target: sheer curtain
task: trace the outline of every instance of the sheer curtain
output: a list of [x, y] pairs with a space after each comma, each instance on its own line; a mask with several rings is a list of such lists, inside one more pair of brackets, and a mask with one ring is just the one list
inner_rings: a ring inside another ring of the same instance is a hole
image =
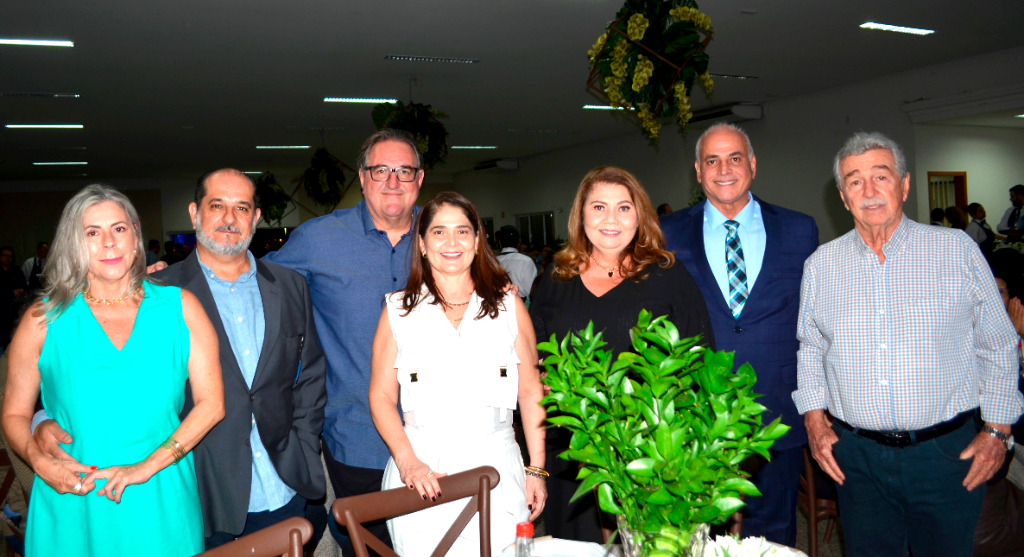
[[955, 189], [953, 177], [949, 176], [939, 176], [930, 178], [929, 190], [930, 204], [930, 209], [939, 208], [944, 209], [955, 205]]

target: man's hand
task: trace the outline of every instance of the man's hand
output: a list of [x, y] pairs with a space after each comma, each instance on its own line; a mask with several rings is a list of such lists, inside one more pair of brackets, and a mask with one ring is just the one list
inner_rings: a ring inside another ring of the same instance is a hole
[[77, 461], [66, 452], [61, 446], [61, 444], [70, 444], [73, 440], [71, 436], [59, 426], [55, 420], [50, 419], [44, 421], [37, 426], [34, 435], [35, 440], [42, 453], [47, 456], [60, 460]]
[[[1003, 442], [986, 432], [979, 432], [972, 442], [960, 455], [960, 459], [965, 460], [973, 458], [971, 466], [962, 484], [970, 491], [989, 480], [1002, 465], [1006, 455], [1006, 448]], [[1010, 433], [1010, 425], [988, 424], [1001, 432]]]
[[152, 274], [162, 270], [168, 267], [168, 264], [164, 261], [158, 261], [153, 264], [146, 267], [146, 274]]
[[838, 484], [842, 485], [845, 477], [834, 458], [832, 450], [832, 446], [838, 441], [838, 437], [833, 430], [823, 410], [813, 410], [805, 413], [805, 424], [812, 456], [826, 473], [835, 480]]

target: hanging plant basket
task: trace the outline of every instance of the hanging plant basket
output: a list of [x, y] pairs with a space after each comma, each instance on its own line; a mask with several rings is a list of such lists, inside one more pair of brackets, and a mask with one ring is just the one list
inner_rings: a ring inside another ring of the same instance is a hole
[[291, 199], [289, 195], [283, 190], [272, 173], [266, 171], [255, 180], [256, 190], [262, 217], [268, 224], [279, 226], [287, 210], [287, 207]]
[[341, 202], [346, 190], [344, 170], [353, 170], [323, 148], [318, 148], [311, 159], [311, 166], [304, 171], [294, 182], [302, 186], [309, 197], [317, 206], [331, 210]]
[[449, 117], [445, 112], [432, 109], [430, 105], [415, 103], [405, 104], [400, 101], [394, 103], [383, 103], [375, 106], [372, 113], [373, 122], [378, 129], [390, 128], [407, 131], [415, 138], [423, 161], [423, 169], [429, 170], [439, 163], [444, 163], [448, 153], [446, 138], [448, 133], [440, 119]]
[[707, 71], [709, 58], [705, 50], [713, 35], [709, 17], [699, 11], [693, 0], [627, 0], [617, 14], [617, 19], [608, 26], [589, 52], [591, 67], [587, 87], [609, 100], [609, 105], [627, 110], [639, 119], [645, 133], [654, 143], [658, 141], [661, 125], [657, 119], [661, 117], [674, 117], [681, 128], [685, 127], [692, 116], [690, 97], [695, 82], [699, 83], [708, 96], [713, 93], [713, 83]]

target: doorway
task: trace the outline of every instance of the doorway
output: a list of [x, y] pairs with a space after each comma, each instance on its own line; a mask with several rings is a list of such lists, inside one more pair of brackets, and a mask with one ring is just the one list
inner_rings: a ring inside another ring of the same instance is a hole
[[950, 171], [934, 172], [927, 172], [929, 187], [929, 211], [939, 208], [944, 210], [949, 207], [954, 206], [965, 209], [969, 203], [967, 192], [967, 172]]

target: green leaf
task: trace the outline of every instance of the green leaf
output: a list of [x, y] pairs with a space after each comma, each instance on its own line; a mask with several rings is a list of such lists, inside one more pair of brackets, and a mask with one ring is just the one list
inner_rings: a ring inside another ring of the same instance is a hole
[[655, 473], [654, 472], [655, 459], [647, 457], [632, 460], [626, 467], [626, 472], [634, 476], [652, 477]]
[[598, 471], [591, 474], [582, 481], [571, 498], [570, 503], [575, 501], [580, 497], [589, 494], [599, 484], [606, 482], [612, 482], [614, 479], [611, 473], [604, 471]]
[[652, 493], [647, 499], [647, 503], [655, 505], [667, 505], [673, 502], [676, 498], [662, 485], [658, 490]]
[[724, 497], [717, 499], [713, 502], [713, 506], [719, 510], [722, 515], [727, 516], [744, 507], [745, 503], [741, 499], [734, 497]]
[[652, 319], [652, 314], [645, 309], [640, 311], [638, 319], [638, 326], [640, 329], [644, 329], [648, 328]]
[[666, 421], [662, 421], [655, 430], [655, 435], [656, 445], [659, 453], [667, 460], [674, 458], [678, 451], [677, 447], [672, 444], [672, 432]]
[[737, 491], [745, 495], [752, 496], [761, 496], [762, 494], [754, 484], [745, 478], [737, 477], [733, 478], [730, 478], [720, 483], [719, 488], [723, 490]]
[[623, 509], [614, 501], [614, 499], [611, 486], [607, 483], [601, 483], [598, 489], [598, 497], [599, 507], [605, 512], [618, 515], [624, 513]]
[[583, 423], [578, 419], [571, 416], [566, 416], [561, 416], [547, 417], [548, 424], [561, 427], [564, 426], [569, 426], [577, 428], [583, 428]]
[[609, 402], [605, 394], [596, 390], [594, 387], [580, 387], [578, 390], [579, 393], [585, 396], [589, 399], [605, 408], [609, 408]]
[[573, 450], [581, 449], [586, 446], [586, 444], [590, 442], [591, 438], [585, 431], [579, 430], [574, 432], [572, 436], [569, 444], [569, 448]]

